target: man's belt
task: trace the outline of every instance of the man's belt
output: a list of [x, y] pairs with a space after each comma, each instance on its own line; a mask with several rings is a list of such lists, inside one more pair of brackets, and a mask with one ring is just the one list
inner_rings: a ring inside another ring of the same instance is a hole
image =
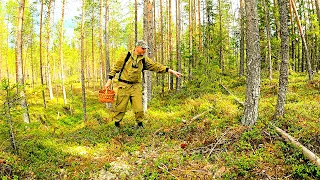
[[136, 84], [138, 82], [132, 82], [120, 79], [117, 80], [120, 82], [122, 82], [128, 84]]

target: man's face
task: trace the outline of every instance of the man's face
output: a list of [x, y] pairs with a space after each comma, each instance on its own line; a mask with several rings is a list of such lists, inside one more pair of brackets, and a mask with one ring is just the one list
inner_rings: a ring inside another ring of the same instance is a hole
[[146, 48], [142, 48], [141, 46], [137, 46], [136, 48], [136, 52], [139, 53], [136, 55], [144, 55], [146, 51]]

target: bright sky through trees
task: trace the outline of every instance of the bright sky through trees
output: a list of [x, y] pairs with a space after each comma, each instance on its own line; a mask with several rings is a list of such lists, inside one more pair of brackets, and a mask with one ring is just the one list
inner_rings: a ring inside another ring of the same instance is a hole
[[[76, 27], [74, 18], [81, 15], [81, 3], [83, 3], [79, 0], [67, 0], [66, 3], [65, 14], [65, 18], [64, 27], [66, 31], [66, 35], [69, 37], [72, 37], [74, 32], [75, 25]], [[55, 8], [54, 9], [54, 24], [61, 19], [61, 0], [55, 0], [54, 3]], [[128, 7], [130, 3], [130, 0], [120, 0], [122, 1], [115, 0], [122, 4], [122, 11], [121, 11], [123, 15], [124, 16], [128, 15], [127, 10], [128, 12]], [[230, 0], [230, 1], [232, 5], [232, 9], [233, 13], [238, 11], [239, 5], [239, 0]], [[139, 17], [142, 17], [142, 13], [143, 7], [142, 5], [143, 1], [139, 0], [139, 7], [138, 5], [139, 11]], [[32, 2], [36, 2], [38, 12], [40, 12], [40, 5], [39, 0], [29, 0]], [[175, 0], [172, 0], [172, 8], [174, 11], [175, 7]], [[3, 0], [5, 3], [10, 0]], [[216, 4], [216, 0], [212, 1]], [[135, 1], [131, 1], [132, 5]]]

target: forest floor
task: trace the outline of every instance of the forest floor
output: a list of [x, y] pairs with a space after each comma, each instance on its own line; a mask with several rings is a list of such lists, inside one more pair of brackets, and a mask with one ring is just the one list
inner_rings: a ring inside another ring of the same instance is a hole
[[[258, 121], [251, 127], [241, 126], [241, 119], [244, 108], [235, 101], [235, 97], [243, 102], [245, 98], [245, 78], [222, 76], [218, 79], [204, 78], [199, 78], [185, 87], [180, 92], [167, 92], [164, 97], [156, 96], [150, 103], [146, 115], [143, 129], [136, 129], [134, 115], [130, 107], [119, 129], [114, 127], [114, 123], [110, 118], [110, 112], [105, 105], [97, 101], [97, 92], [91, 88], [87, 88], [87, 122], [83, 123], [81, 90], [79, 84], [74, 84], [74, 88], [68, 90], [69, 103], [72, 106], [64, 107], [61, 99], [48, 100], [46, 110], [42, 106], [41, 92], [29, 90], [27, 94], [31, 121], [30, 125], [22, 122], [19, 106], [12, 109], [12, 118], [14, 125], [15, 140], [19, 151], [14, 153], [9, 136], [10, 129], [7, 121], [3, 115], [0, 119], [0, 174], [3, 179], [320, 179], [320, 167], [315, 166], [303, 155], [301, 150], [284, 141], [281, 137], [269, 123], [271, 122], [293, 136], [301, 143], [319, 156], [320, 152], [320, 81], [319, 73], [311, 83], [305, 74], [290, 73], [287, 95], [286, 114], [283, 119], [272, 119], [277, 102], [278, 80], [275, 76], [273, 80], [263, 79], [261, 83], [261, 91]], [[221, 87], [220, 83], [227, 87], [231, 95]], [[195, 119], [191, 119], [204, 112], [208, 112]]]

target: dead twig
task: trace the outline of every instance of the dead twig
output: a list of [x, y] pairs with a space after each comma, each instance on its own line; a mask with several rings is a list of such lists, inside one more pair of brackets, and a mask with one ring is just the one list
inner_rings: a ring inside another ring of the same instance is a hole
[[[179, 180], [179, 178], [176, 177], [174, 174], [172, 174], [171, 172], [170, 173], [167, 167], [165, 164], [161, 163], [162, 166], [164, 166], [165, 168], [161, 167], [161, 166], [158, 166], [158, 168], [159, 168], [167, 172], [167, 173], [169, 173], [171, 176], [173, 176], [174, 178]], [[166, 169], [165, 168], [166, 168]]]
[[155, 136], [159, 131], [163, 129], [162, 127], [160, 128], [156, 131], [154, 132], [153, 136]]
[[218, 140], [211, 149], [207, 157], [208, 159], [211, 155], [211, 154], [216, 147], [220, 142], [224, 136], [228, 133], [228, 130], [222, 134]]
[[191, 172], [204, 173], [208, 174], [212, 176], [212, 173], [205, 170], [185, 170], [176, 168], [172, 168], [175, 170], [187, 172]]

